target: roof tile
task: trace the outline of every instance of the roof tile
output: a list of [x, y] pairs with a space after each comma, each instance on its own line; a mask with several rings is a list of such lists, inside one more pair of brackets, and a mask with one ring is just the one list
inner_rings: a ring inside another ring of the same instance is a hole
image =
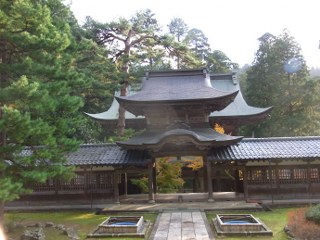
[[250, 160], [285, 159], [308, 159], [320, 158], [320, 136], [314, 137], [293, 137], [271, 138], [245, 138], [237, 145], [233, 145], [212, 150], [208, 157], [209, 160], [216, 161]]

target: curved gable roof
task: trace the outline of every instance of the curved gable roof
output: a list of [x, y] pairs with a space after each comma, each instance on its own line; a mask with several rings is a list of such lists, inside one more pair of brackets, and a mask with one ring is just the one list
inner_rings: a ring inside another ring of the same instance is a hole
[[201, 69], [202, 70], [176, 70], [156, 72], [150, 72], [147, 76], [147, 78], [144, 83], [141, 90], [135, 94], [128, 96], [117, 96], [115, 97], [119, 103], [123, 104], [124, 108], [135, 115], [144, 115], [143, 108], [147, 106], [153, 108], [162, 105], [169, 105], [174, 106], [183, 104], [187, 105], [206, 106], [212, 106], [208, 109], [219, 110], [224, 108], [232, 102], [239, 91], [228, 92], [219, 90], [212, 87], [209, 75], [207, 74], [205, 70]]
[[235, 73], [230, 74], [215, 74], [211, 75], [211, 81], [213, 87], [223, 91], [227, 91], [231, 92], [235, 91], [239, 91], [239, 92], [233, 102], [231, 103], [225, 108], [219, 111], [212, 112], [209, 117], [218, 117], [222, 118], [233, 117], [246, 117], [267, 114], [272, 110], [272, 107], [264, 108], [254, 107], [247, 104], [240, 90], [240, 86], [238, 81], [235, 77]]

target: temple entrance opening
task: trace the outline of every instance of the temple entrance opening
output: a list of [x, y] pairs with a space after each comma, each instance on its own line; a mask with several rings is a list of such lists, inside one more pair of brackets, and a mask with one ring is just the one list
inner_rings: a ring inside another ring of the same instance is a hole
[[[149, 181], [152, 181], [153, 190], [152, 194], [155, 202], [194, 202], [207, 201], [210, 188], [208, 178], [208, 166], [205, 157], [197, 155], [187, 155], [185, 156], [165, 156], [155, 158], [153, 166], [148, 169], [143, 169], [139, 172], [128, 172], [125, 179], [125, 174], [122, 174], [119, 190], [121, 198], [121, 202], [128, 201], [137, 202], [146, 201], [150, 196], [150, 185]], [[243, 170], [231, 165], [221, 165], [217, 163], [211, 163], [211, 174], [212, 194], [213, 200], [244, 200]], [[153, 177], [148, 177], [150, 173]], [[127, 191], [125, 195], [125, 188]]]
[[202, 156], [179, 156], [175, 157], [165, 157], [157, 158], [155, 162], [156, 162], [156, 193], [197, 193], [206, 192], [205, 181], [205, 177], [203, 165], [203, 160]]

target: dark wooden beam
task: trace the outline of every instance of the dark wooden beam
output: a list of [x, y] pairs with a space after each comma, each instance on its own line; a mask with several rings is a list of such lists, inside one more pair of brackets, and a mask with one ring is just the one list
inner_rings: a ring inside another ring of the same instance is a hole
[[149, 163], [148, 168], [148, 190], [149, 194], [148, 195], [148, 199], [149, 203], [155, 203], [154, 191], [154, 187], [155, 187], [153, 184], [154, 180], [153, 182], [154, 176], [153, 177], [154, 173], [154, 169], [155, 161], [154, 159]]
[[208, 200], [209, 202], [213, 202], [214, 201], [213, 196], [212, 178], [212, 165], [211, 161], [210, 161], [205, 157], [203, 157], [206, 162], [207, 168], [207, 182], [208, 196]]
[[120, 204], [119, 192], [118, 183], [118, 175], [119, 175], [117, 171], [115, 169], [114, 173], [113, 180], [114, 187], [113, 185], [114, 189], [114, 203], [119, 204]]

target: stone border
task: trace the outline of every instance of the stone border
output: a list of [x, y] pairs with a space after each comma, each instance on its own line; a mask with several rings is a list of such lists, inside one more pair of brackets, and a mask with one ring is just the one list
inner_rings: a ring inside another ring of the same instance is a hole
[[86, 238], [92, 238], [109, 237], [136, 237], [145, 238], [152, 224], [151, 224], [149, 220], [144, 220], [142, 228], [140, 232], [136, 233], [97, 233], [99, 229], [99, 226], [92, 232], [86, 236], [88, 237]]

